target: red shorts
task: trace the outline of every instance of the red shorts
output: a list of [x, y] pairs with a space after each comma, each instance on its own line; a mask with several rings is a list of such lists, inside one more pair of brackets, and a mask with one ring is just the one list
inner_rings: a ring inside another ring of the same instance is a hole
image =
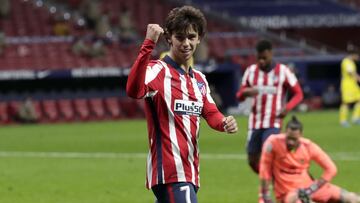
[[[312, 202], [313, 201], [320, 203], [324, 203], [337, 202], [340, 200], [341, 194], [341, 188], [338, 187], [338, 186], [328, 183], [327, 183], [317, 191], [311, 195]], [[295, 197], [297, 197], [297, 191], [292, 191], [283, 196], [283, 198], [279, 199], [278, 200], [282, 203], [287, 203], [292, 199]], [[298, 199], [297, 203], [301, 203], [300, 199], [299, 201]]]

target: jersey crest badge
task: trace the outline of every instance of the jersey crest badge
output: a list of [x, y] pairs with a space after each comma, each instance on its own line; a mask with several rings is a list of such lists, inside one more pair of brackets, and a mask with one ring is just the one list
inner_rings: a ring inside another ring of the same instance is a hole
[[204, 82], [197, 82], [197, 85], [202, 95], [205, 96], [206, 94], [206, 86]]

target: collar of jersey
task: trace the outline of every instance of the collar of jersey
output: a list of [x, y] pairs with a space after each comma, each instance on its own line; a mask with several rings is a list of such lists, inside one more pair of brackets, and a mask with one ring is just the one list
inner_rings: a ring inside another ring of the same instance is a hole
[[268, 73], [275, 69], [277, 65], [278, 64], [274, 61], [272, 61], [270, 65], [270, 66], [269, 70], [262, 70], [259, 68], [261, 71]]
[[[176, 69], [180, 74], [184, 75], [187, 73], [183, 70], [185, 69], [182, 69], [180, 65], [175, 62], [172, 58], [167, 55], [163, 58], [163, 61], [168, 64], [172, 67]], [[193, 71], [191, 66], [189, 69], [189, 74], [192, 78], [193, 76]]]

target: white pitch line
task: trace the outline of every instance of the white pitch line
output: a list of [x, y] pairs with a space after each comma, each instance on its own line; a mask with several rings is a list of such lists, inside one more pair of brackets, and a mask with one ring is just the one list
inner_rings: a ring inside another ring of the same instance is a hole
[[124, 159], [131, 158], [146, 158], [148, 154], [142, 153], [121, 153], [99, 152], [94, 152], [96, 153], [88, 152], [22, 152], [2, 151], [4, 152], [0, 152], [0, 157], [18, 157], [39, 158], [126, 158]]
[[[91, 158], [89, 159], [96, 158], [103, 159], [107, 158], [111, 159], [128, 159], [132, 158], [139, 159], [145, 159], [148, 155], [145, 153], [122, 153], [100, 152], [30, 152], [8, 151], [0, 151], [0, 158], [14, 157], [27, 158], [72, 158], [76, 159]], [[201, 159], [212, 160], [246, 160], [246, 154], [214, 154], [204, 153], [200, 155]], [[336, 153], [329, 153], [333, 160], [340, 161], [360, 161], [360, 153], [354, 152], [338, 152]]]

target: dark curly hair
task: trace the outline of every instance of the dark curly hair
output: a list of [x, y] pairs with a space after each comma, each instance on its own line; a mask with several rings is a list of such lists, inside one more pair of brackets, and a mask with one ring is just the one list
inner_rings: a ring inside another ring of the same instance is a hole
[[260, 40], [256, 45], [256, 49], [258, 53], [260, 53], [266, 50], [272, 50], [272, 43], [270, 41], [263, 39], [264, 40]]
[[204, 37], [206, 30], [207, 23], [203, 13], [198, 9], [195, 8], [191, 6], [181, 6], [183, 7], [178, 7], [171, 10], [168, 15], [165, 21], [164, 30], [165, 28], [165, 36], [168, 40], [169, 39], [173, 33], [185, 33], [190, 25], [192, 28], [198, 33], [199, 37]]

